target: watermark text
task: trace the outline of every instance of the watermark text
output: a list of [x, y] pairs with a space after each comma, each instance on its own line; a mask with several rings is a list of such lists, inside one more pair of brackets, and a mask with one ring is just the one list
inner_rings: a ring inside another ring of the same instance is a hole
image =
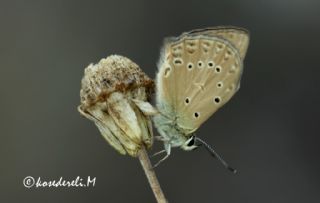
[[23, 184], [26, 188], [30, 188], [35, 187], [33, 188], [57, 187], [94, 187], [96, 183], [96, 177], [93, 177], [89, 176], [85, 178], [78, 176], [76, 178], [72, 179], [66, 179], [62, 177], [58, 178], [60, 179], [50, 180], [44, 179], [40, 177], [35, 178], [31, 176], [28, 176], [23, 179]]

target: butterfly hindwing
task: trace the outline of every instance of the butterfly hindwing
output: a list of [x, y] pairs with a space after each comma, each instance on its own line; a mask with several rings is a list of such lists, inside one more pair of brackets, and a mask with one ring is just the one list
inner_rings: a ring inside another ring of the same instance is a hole
[[[185, 131], [185, 134], [192, 133], [216, 111], [226, 103], [234, 94], [238, 90], [242, 69], [242, 62], [245, 52], [247, 46], [248, 40], [244, 42], [230, 41], [223, 37], [227, 31], [211, 30], [203, 30], [193, 31], [183, 34], [177, 38], [171, 38], [166, 41], [162, 52], [159, 64], [159, 72], [157, 76], [157, 105], [159, 110], [176, 122], [179, 127]], [[236, 44], [242, 51], [238, 50], [234, 44]], [[237, 40], [245, 39], [243, 36]], [[213, 34], [214, 32], [223, 34]]]
[[249, 33], [246, 29], [232, 26], [220, 26], [218, 27], [212, 27], [201, 29], [197, 29], [183, 34], [190, 36], [206, 35], [209, 36], [217, 36], [225, 39], [232, 43], [232, 44], [238, 51], [243, 61], [249, 44]]

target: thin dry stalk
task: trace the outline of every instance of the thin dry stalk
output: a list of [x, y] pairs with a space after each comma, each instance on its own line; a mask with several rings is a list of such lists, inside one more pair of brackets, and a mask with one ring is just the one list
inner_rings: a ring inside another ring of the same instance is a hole
[[156, 199], [158, 203], [168, 203], [165, 197], [158, 180], [156, 176], [155, 172], [152, 166], [149, 158], [145, 148], [143, 146], [139, 153], [138, 157], [142, 166], [143, 169], [146, 175], [150, 185], [152, 189]]

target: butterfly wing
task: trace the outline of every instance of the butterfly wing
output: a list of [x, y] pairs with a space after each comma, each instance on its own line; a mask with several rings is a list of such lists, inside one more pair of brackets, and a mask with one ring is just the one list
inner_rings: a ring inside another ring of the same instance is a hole
[[[243, 59], [239, 51], [232, 42], [220, 36], [212, 34], [214, 31], [200, 30], [182, 34], [179, 38], [170, 38], [166, 40], [161, 55], [159, 64], [159, 71], [157, 75], [157, 106], [159, 110], [177, 124], [179, 128], [184, 130], [183, 134], [189, 134], [193, 132], [215, 112], [227, 102], [239, 88], [240, 79], [243, 67], [242, 62]], [[244, 44], [236, 43], [241, 45], [246, 50], [248, 39]]]
[[191, 36], [205, 35], [210, 36], [218, 36], [227, 40], [237, 49], [242, 59], [244, 59], [249, 43], [249, 31], [243, 28], [231, 26], [218, 26], [220, 27], [215, 27], [200, 29], [193, 30], [184, 34], [184, 35]]

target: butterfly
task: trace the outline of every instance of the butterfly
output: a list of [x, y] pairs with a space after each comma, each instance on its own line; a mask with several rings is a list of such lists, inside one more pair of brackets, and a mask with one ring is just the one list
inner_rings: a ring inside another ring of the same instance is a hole
[[159, 70], [156, 77], [156, 107], [160, 113], [153, 117], [154, 124], [160, 135], [158, 138], [164, 142], [164, 149], [154, 155], [166, 152], [166, 156], [159, 161], [155, 166], [159, 165], [163, 161], [170, 156], [172, 147], [179, 147], [187, 151], [195, 149], [200, 145], [204, 145], [212, 155], [221, 161], [223, 165], [233, 172], [235, 172], [209, 145], [195, 135], [195, 131], [213, 114], [226, 103], [227, 103], [240, 87], [240, 81], [243, 70], [243, 62], [249, 43], [249, 32], [243, 28], [227, 26], [225, 27], [215, 27], [193, 30], [189, 32], [182, 33], [179, 37], [170, 37], [165, 39], [158, 65]]

